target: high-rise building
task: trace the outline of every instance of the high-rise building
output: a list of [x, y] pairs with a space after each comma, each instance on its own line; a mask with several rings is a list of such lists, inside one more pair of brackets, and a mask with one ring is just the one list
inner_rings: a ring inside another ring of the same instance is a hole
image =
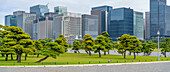
[[6, 16], [5, 17], [5, 25], [10, 26], [17, 26], [17, 19], [15, 15], [8, 15]]
[[45, 13], [45, 15], [43, 16], [48, 17], [55, 17], [53, 16], [57, 15], [57, 13], [49, 12], [50, 13]]
[[166, 6], [166, 17], [165, 15], [166, 19], [165, 21], [166, 27], [165, 25], [166, 29], [165, 27], [166, 30], [165, 35], [169, 37], [170, 35], [170, 6]]
[[38, 5], [30, 7], [30, 13], [36, 13], [37, 17], [37, 18], [45, 16], [44, 15], [44, 14], [49, 12], [48, 6], [46, 5]]
[[98, 35], [101, 35], [103, 33], [101, 32], [107, 31], [107, 17], [106, 19], [107, 15], [107, 12], [103, 10], [92, 10], [91, 13], [91, 15], [97, 15], [98, 17]]
[[145, 40], [149, 40], [150, 38], [150, 12], [145, 12]]
[[36, 20], [34, 20], [33, 29], [33, 39], [36, 40], [49, 38], [53, 38], [53, 17], [42, 17]]
[[54, 12], [58, 14], [61, 14], [67, 12], [67, 7], [62, 6], [58, 6], [54, 8]]
[[59, 33], [60, 34], [63, 34], [68, 41], [69, 45], [70, 44], [74, 42], [74, 40], [79, 39], [83, 36], [81, 36], [82, 34], [82, 19], [81, 14], [75, 13], [66, 12], [62, 14], [60, 14], [54, 17], [53, 31], [54, 39], [58, 38]]
[[84, 35], [89, 34], [91, 35], [93, 39], [96, 39], [98, 35], [98, 16], [94, 15], [82, 15], [82, 39]]
[[13, 15], [17, 16], [25, 13], [25, 11], [17, 11], [13, 12]]
[[135, 28], [133, 30], [134, 36], [138, 37], [137, 38], [137, 39], [142, 40], [144, 40], [144, 25], [143, 12], [140, 12], [134, 11], [134, 24], [133, 28]]
[[97, 7], [93, 7], [91, 13], [93, 15], [98, 15], [99, 20], [98, 24], [99, 22], [99, 27], [98, 25], [99, 29], [98, 27], [99, 33], [98, 31], [99, 35], [103, 34], [101, 33], [108, 30], [108, 26], [110, 22], [109, 20], [110, 16], [109, 13], [110, 15], [110, 10], [113, 8], [110, 6], [99, 6]]
[[166, 6], [166, 0], [150, 0], [150, 35], [152, 39], [156, 37], [157, 37], [157, 32], [160, 31], [160, 35], [163, 36], [165, 35], [165, 12], [166, 8], [165, 10]]
[[[33, 22], [36, 18], [36, 14], [26, 13], [22, 14], [17, 16], [17, 27], [23, 28], [22, 29], [23, 31], [29, 34], [31, 35], [29, 36], [33, 37]], [[34, 38], [30, 38], [32, 39]]]
[[112, 8], [111, 6], [105, 6], [107, 5], [103, 6], [93, 7], [92, 10], [102, 10], [107, 11], [108, 14]]
[[123, 34], [127, 34], [134, 35], [133, 32], [133, 23], [134, 25], [133, 20], [133, 9], [127, 8], [118, 8], [116, 9], [112, 9], [110, 13], [111, 17], [110, 15], [111, 19], [110, 17], [110, 24], [108, 26], [109, 28], [108, 33], [110, 34], [110, 38], [111, 37], [113, 41], [117, 41], [117, 38], [122, 36]]

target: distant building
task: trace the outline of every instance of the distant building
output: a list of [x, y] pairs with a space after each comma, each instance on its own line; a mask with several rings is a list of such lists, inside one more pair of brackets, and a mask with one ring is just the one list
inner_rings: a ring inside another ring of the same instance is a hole
[[166, 29], [165, 35], [167, 36], [170, 36], [170, 6], [166, 6], [166, 13], [165, 11], [166, 15], [166, 17], [165, 15], [166, 19], [165, 21], [166, 27], [165, 25]]
[[107, 31], [107, 20], [106, 15], [107, 17], [107, 12], [103, 10], [92, 10], [91, 13], [91, 15], [97, 15], [98, 17], [98, 35], [101, 35], [103, 33], [101, 32]]
[[150, 38], [150, 12], [145, 12], [145, 40], [149, 40]]
[[61, 14], [67, 12], [67, 7], [62, 6], [58, 6], [54, 8], [54, 12], [58, 14]]
[[137, 39], [142, 40], [144, 40], [144, 24], [143, 13], [141, 12], [134, 11], [134, 24], [133, 28], [134, 26], [133, 32], [135, 37], [136, 35]]
[[103, 34], [101, 33], [108, 30], [108, 26], [110, 22], [109, 21], [110, 16], [109, 18], [110, 14], [109, 16], [110, 13], [109, 13], [112, 8], [111, 6], [100, 6], [96, 7], [93, 7], [91, 13], [93, 15], [98, 15], [99, 20], [98, 22], [99, 24], [98, 25], [99, 29], [98, 27], [99, 32], [98, 30], [98, 35], [99, 35]]
[[46, 5], [38, 5], [30, 7], [30, 13], [36, 13], [37, 17], [37, 18], [45, 16], [44, 15], [44, 14], [49, 12], [48, 6]]
[[8, 15], [6, 16], [5, 17], [5, 25], [8, 26], [17, 26], [17, 19], [15, 15]]
[[163, 36], [165, 35], [165, 28], [166, 30], [165, 25], [166, 27], [165, 23], [165, 19], [166, 21], [165, 17], [166, 15], [165, 14], [166, 6], [166, 2], [168, 1], [164, 0], [150, 0], [150, 35], [152, 39], [156, 37], [157, 37], [157, 32], [160, 31], [160, 35]]
[[42, 17], [36, 20], [34, 20], [33, 29], [33, 39], [36, 40], [49, 38], [53, 38], [53, 17]]
[[51, 12], [47, 13], [46, 12], [44, 16], [47, 17], [55, 17], [53, 16], [57, 15], [57, 13]]
[[98, 16], [94, 15], [82, 15], [82, 39], [84, 35], [89, 34], [91, 35], [93, 39], [96, 39], [98, 35]]
[[111, 38], [112, 38], [113, 41], [117, 41], [117, 38], [122, 36], [123, 34], [127, 34], [134, 35], [133, 32], [133, 23], [134, 25], [133, 20], [133, 9], [127, 8], [118, 8], [116, 9], [112, 9], [110, 13], [111, 17], [110, 15], [110, 24], [108, 26], [109, 28], [108, 33], [109, 33]]
[[[36, 18], [36, 14], [24, 13], [25, 14], [18, 15], [17, 18], [17, 27], [23, 28], [22, 29], [23, 31], [29, 34], [31, 35], [29, 36], [33, 37], [33, 22]], [[33, 38], [31, 38], [31, 39], [32, 39]]]
[[81, 14], [75, 13], [65, 12], [67, 13], [60, 14], [54, 17], [53, 31], [54, 39], [58, 38], [59, 33], [60, 34], [63, 34], [68, 41], [69, 45], [70, 44], [74, 42], [74, 40], [79, 39], [83, 36], [81, 36], [82, 34], [82, 19]]
[[13, 12], [13, 15], [17, 16], [25, 13], [25, 11], [17, 11]]

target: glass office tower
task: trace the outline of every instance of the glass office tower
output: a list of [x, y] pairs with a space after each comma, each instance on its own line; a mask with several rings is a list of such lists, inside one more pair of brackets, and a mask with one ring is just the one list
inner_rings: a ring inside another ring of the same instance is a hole
[[98, 35], [98, 16], [94, 15], [82, 15], [82, 39], [84, 35], [89, 34], [91, 35], [93, 39], [96, 39]]
[[93, 7], [91, 13], [93, 15], [98, 15], [99, 20], [98, 24], [99, 22], [99, 27], [98, 25], [99, 29], [99, 33], [98, 31], [99, 35], [101, 35], [101, 33], [108, 30], [109, 21], [110, 15], [109, 17], [109, 13], [112, 8], [111, 6], [99, 6], [97, 7]]
[[166, 17], [165, 15], [166, 21], [165, 20], [166, 25], [166, 34], [165, 35], [169, 37], [170, 37], [170, 6], [166, 6]]
[[108, 26], [109, 28], [108, 33], [109, 33], [111, 38], [112, 38], [113, 41], [117, 41], [117, 38], [122, 36], [124, 34], [128, 34], [133, 35], [133, 9], [127, 8], [119, 8], [115, 9], [112, 9], [110, 13], [111, 13], [110, 16], [111, 14], [110, 23]]
[[38, 5], [30, 7], [30, 13], [36, 13], [37, 17], [37, 18], [45, 16], [44, 15], [44, 14], [49, 12], [48, 6], [46, 5]]
[[17, 19], [15, 15], [8, 15], [6, 16], [5, 17], [5, 25], [10, 26], [17, 26]]
[[135, 37], [136, 35], [137, 39], [142, 40], [144, 40], [144, 23], [143, 12], [140, 12], [134, 11], [134, 31], [133, 29], [134, 33], [133, 31], [134, 35]]
[[145, 12], [145, 40], [149, 40], [150, 38], [150, 12]]
[[153, 38], [157, 37], [157, 31], [160, 31], [160, 35], [163, 36], [165, 35], [165, 12], [166, 8], [165, 10], [166, 6], [166, 0], [150, 0], [150, 35], [152, 40]]
[[62, 6], [58, 6], [54, 8], [54, 12], [58, 14], [61, 14], [67, 12], [67, 7]]

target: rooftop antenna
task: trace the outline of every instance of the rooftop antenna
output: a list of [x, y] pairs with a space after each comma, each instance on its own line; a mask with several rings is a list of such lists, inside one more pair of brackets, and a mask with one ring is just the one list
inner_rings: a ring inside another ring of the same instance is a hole
[[50, 4], [48, 3], [45, 5], [48, 6]]

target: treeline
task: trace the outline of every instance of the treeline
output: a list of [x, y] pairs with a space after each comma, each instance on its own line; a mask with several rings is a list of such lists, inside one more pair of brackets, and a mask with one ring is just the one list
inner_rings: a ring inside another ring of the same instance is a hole
[[35, 63], [38, 63], [48, 58], [49, 57], [55, 58], [60, 54], [65, 53], [67, 49], [70, 46], [67, 44], [67, 40], [64, 37], [64, 35], [59, 35], [59, 38], [54, 40], [54, 41], [53, 43], [51, 39], [37, 40], [31, 40], [30, 37], [31, 39], [30, 35], [22, 31], [22, 28], [17, 27], [13, 26], [9, 27], [10, 26], [4, 26], [0, 25], [0, 28], [5, 30], [0, 30], [0, 36], [1, 40], [0, 38], [1, 44], [3, 46], [0, 46], [0, 54], [1, 52], [2, 56], [4, 56], [6, 61], [8, 60], [8, 56], [11, 55], [11, 60], [13, 60], [13, 55], [17, 55], [17, 58], [16, 59], [18, 63], [21, 63], [21, 58], [22, 54], [25, 54], [25, 61], [27, 57], [27, 55], [37, 55], [38, 58], [40, 54], [41, 55], [46, 56], [42, 59], [41, 59]]
[[[39, 57], [39, 55], [41, 55], [46, 56], [35, 63], [38, 63], [50, 57], [55, 58], [61, 54], [65, 53], [69, 47], [71, 47], [72, 46], [67, 44], [67, 39], [63, 37], [65, 36], [63, 35], [59, 35], [59, 38], [54, 40], [55, 39], [49, 39], [31, 40], [30, 37], [31, 39], [30, 35], [22, 31], [22, 28], [17, 27], [13, 26], [9, 27], [10, 26], [4, 26], [0, 25], [0, 28], [4, 30], [0, 30], [0, 38], [1, 44], [0, 49], [0, 53], [4, 58], [5, 56], [5, 60], [8, 61], [8, 57], [11, 56], [11, 60], [14, 60], [13, 55], [16, 55], [17, 57], [16, 59], [18, 63], [21, 63], [21, 58], [24, 53], [25, 57], [25, 60], [27, 60], [27, 56], [30, 55]], [[86, 51], [86, 53], [92, 56], [92, 53], [90, 52], [94, 51], [95, 53], [99, 53], [99, 57], [101, 57], [101, 53], [103, 50], [104, 54], [104, 55], [109, 54], [110, 54], [109, 51], [114, 49], [115, 48], [117, 49], [120, 54], [124, 55], [124, 58], [126, 58], [126, 52], [129, 51], [129, 52], [134, 54], [134, 59], [136, 59], [136, 53], [140, 53], [142, 52], [146, 55], [152, 52], [158, 46], [157, 43], [155, 43], [151, 41], [142, 41], [138, 40], [135, 36], [130, 36], [132, 35], [125, 34], [118, 38], [118, 41], [112, 41], [112, 38], [110, 38], [108, 33], [106, 31], [101, 33], [103, 34], [96, 37], [98, 38], [94, 39], [88, 34], [83, 36], [83, 40], [81, 42], [79, 41], [75, 41], [73, 44], [73, 50], [75, 50], [79, 53], [80, 53], [79, 50], [82, 49]], [[166, 38], [163, 42], [160, 43], [160, 48], [162, 48], [162, 52], [165, 56], [166, 58], [166, 52], [170, 52], [170, 38]]]
[[[107, 32], [103, 32], [102, 35], [100, 35], [95, 39], [92, 38], [89, 34], [85, 35], [84, 34], [83, 41], [76, 41], [73, 43], [73, 47], [72, 50], [74, 50], [78, 52], [79, 53], [80, 53], [79, 50], [82, 49], [86, 51], [86, 53], [90, 55], [91, 56], [92, 56], [91, 51], [94, 51], [95, 53], [99, 53], [99, 57], [101, 57], [101, 51], [105, 52], [104, 53], [105, 56], [107, 51], [109, 55], [109, 50], [117, 49], [120, 54], [124, 55], [124, 58], [126, 58], [126, 53], [127, 51], [130, 52], [130, 56], [132, 52], [134, 56], [134, 59], [136, 59], [136, 54], [141, 53], [143, 52], [145, 56], [146, 55], [147, 56], [153, 52], [158, 46], [157, 42], [156, 44], [155, 41], [155, 40], [148, 41], [144, 42], [146, 41], [141, 41], [134, 36], [127, 34], [121, 35], [123, 36], [116, 38], [119, 40], [117, 41], [112, 41], [112, 38], [110, 38], [108, 33]], [[170, 38], [165, 38], [167, 39], [162, 39], [162, 41], [165, 41], [160, 43], [160, 46], [162, 54], [166, 57], [166, 52], [170, 52]]]

